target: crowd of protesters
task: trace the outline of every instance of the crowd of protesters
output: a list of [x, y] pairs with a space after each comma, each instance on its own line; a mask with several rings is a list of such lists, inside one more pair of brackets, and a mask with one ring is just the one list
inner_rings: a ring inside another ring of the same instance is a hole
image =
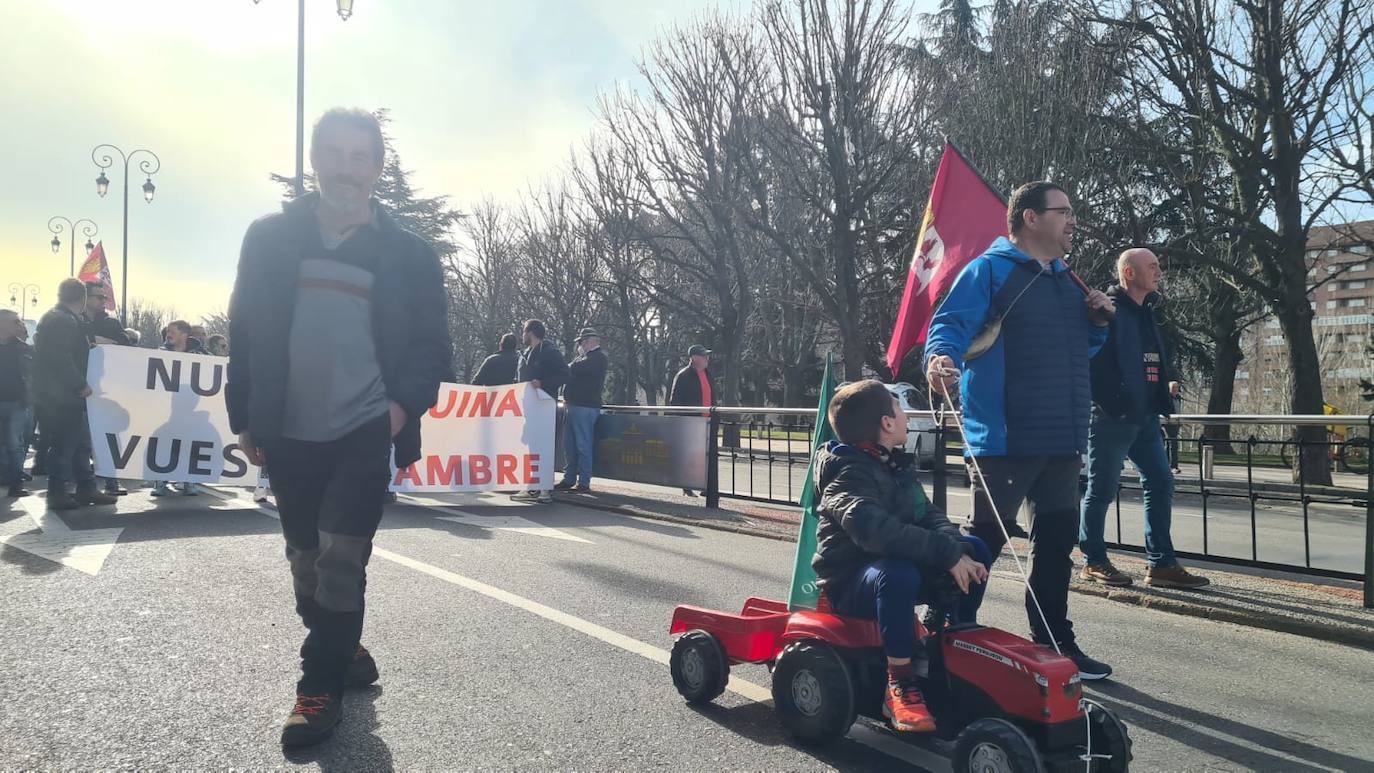
[[[57, 304], [39, 318], [32, 342], [28, 341], [28, 327], [15, 311], [0, 309], [0, 482], [10, 499], [32, 494], [24, 485], [36, 476], [46, 476], [46, 502], [48, 509], [62, 511], [88, 505], [110, 505], [129, 492], [115, 479], [106, 479], [102, 486], [94, 474], [85, 399], [92, 392], [87, 380], [87, 364], [91, 348], [100, 345], [137, 346], [141, 335], [108, 314], [109, 300], [106, 285], [69, 278], [59, 283]], [[203, 328], [178, 319], [163, 329], [163, 349], [195, 353], [208, 353], [201, 341], [207, 336]], [[152, 492], [156, 497], [169, 492], [165, 483], [158, 482]], [[31, 470], [23, 468], [31, 448], [35, 453]], [[184, 494], [197, 493], [189, 483], [178, 488]], [[217, 337], [223, 350], [224, 336]]]

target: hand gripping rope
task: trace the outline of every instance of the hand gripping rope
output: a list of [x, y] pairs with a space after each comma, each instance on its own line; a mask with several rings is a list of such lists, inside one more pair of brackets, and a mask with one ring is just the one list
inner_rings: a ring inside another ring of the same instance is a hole
[[[1018, 572], [1057, 654], [1064, 655], [1048, 623], [1047, 618], [1031, 585], [1023, 562], [1013, 543], [988, 486], [976, 456], [968, 455], [968, 459], [991, 508], [994, 516], [1015, 562]], [[936, 413], [936, 421], [943, 427], [945, 415], [952, 416], [961, 436], [966, 437], [961, 415], [954, 407], [946, 385], [941, 381], [940, 395], [943, 399]], [[1090, 714], [1093, 709], [1092, 704], [1083, 703], [1086, 728], [1086, 752], [1078, 757], [1085, 763], [1085, 771], [1091, 771], [1093, 759], [1111, 759], [1111, 754], [1094, 754], [1092, 748], [1092, 727]], [[953, 376], [958, 372], [943, 367], [938, 374], [942, 377]], [[927, 386], [934, 395], [927, 378]]]

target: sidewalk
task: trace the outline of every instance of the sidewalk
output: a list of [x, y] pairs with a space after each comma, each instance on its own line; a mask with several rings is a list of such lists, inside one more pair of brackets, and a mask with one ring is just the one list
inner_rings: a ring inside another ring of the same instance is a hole
[[[1119, 568], [1136, 578], [1136, 584], [1125, 588], [1113, 588], [1075, 578], [1070, 590], [1157, 610], [1304, 636], [1374, 650], [1374, 609], [1362, 608], [1362, 588], [1358, 582], [1321, 579], [1192, 561], [1188, 565], [1213, 581], [1206, 591], [1183, 591], [1149, 587], [1144, 584], [1145, 561], [1133, 553], [1113, 552], [1112, 560]], [[558, 495], [558, 501], [633, 516], [735, 532], [784, 541], [795, 541], [800, 515], [798, 508], [723, 499], [719, 510], [707, 509], [702, 498], [689, 498], [674, 489], [598, 480], [594, 495]], [[1015, 567], [1009, 560], [999, 563], [996, 574], [1014, 579]], [[1025, 555], [1025, 543], [1017, 539], [1018, 551]]]

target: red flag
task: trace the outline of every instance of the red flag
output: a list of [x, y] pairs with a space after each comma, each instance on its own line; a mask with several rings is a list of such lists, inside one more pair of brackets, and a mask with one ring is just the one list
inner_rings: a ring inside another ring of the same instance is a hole
[[105, 287], [105, 308], [109, 311], [114, 311], [116, 307], [111, 276], [103, 249], [103, 242], [97, 244], [80, 267], [77, 278], [84, 282], [99, 282]]
[[887, 352], [887, 362], [895, 376], [903, 357], [915, 347], [925, 342], [929, 325], [938, 301], [949, 289], [960, 272], [969, 262], [984, 252], [998, 236], [1007, 236], [1005, 199], [987, 184], [951, 143], [946, 142], [929, 199], [907, 281], [901, 306]]

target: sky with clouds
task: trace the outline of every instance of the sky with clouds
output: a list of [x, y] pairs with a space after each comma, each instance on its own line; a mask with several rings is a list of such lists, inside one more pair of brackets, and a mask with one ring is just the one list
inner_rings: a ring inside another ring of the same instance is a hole
[[[0, 0], [0, 113], [0, 287], [8, 304], [10, 283], [36, 284], [45, 309], [69, 266], [66, 233], [60, 255], [52, 255], [47, 220], [55, 215], [96, 221], [120, 292], [121, 171], [110, 172], [111, 192], [104, 200], [96, 195], [91, 150], [100, 143], [153, 150], [161, 160], [154, 203], [142, 201], [143, 175], [130, 174], [129, 233], [129, 292], [194, 318], [226, 308], [242, 233], [250, 220], [279, 206], [281, 191], [267, 179], [270, 171], [291, 175], [294, 165], [296, 2], [280, 0]], [[506, 201], [559, 166], [593, 126], [596, 94], [622, 83], [635, 84], [637, 57], [662, 29], [708, 9], [747, 10], [741, 0], [507, 0], [355, 0], [353, 17], [345, 22], [335, 15], [335, 0], [306, 0], [306, 121], [334, 104], [391, 109], [394, 143], [423, 195], [447, 194], [462, 208], [487, 195]]]

